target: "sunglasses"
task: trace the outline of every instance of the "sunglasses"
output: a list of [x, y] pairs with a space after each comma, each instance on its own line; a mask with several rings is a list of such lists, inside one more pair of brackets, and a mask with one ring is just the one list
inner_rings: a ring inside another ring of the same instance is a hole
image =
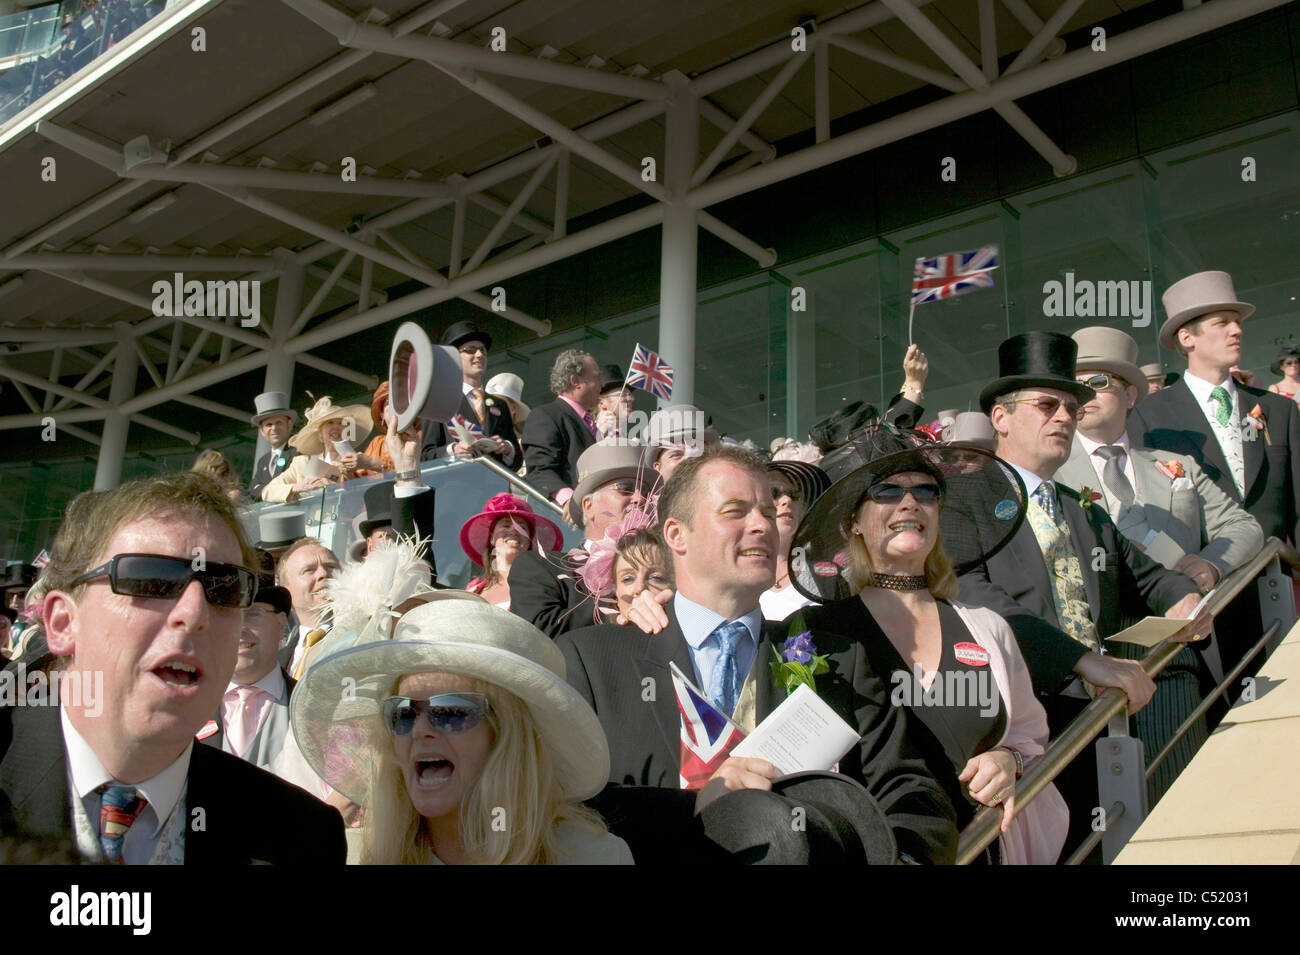
[[1044, 396], [1035, 398], [1024, 398], [1001, 402], [1004, 406], [1021, 403], [1031, 403], [1046, 418], [1050, 419], [1055, 417], [1059, 408], [1064, 404], [1067, 414], [1073, 419], [1078, 419], [1080, 408], [1078, 402], [1071, 399], [1048, 397]]
[[154, 599], [178, 599], [193, 580], [199, 580], [208, 603], [219, 608], [243, 609], [252, 605], [257, 579], [253, 571], [237, 565], [209, 562], [203, 570], [195, 570], [189, 559], [147, 554], [119, 554], [106, 563], [76, 578], [70, 584], [74, 586], [108, 576], [113, 594]]
[[424, 700], [415, 700], [405, 697], [390, 697], [384, 701], [382, 709], [384, 723], [392, 734], [404, 737], [412, 732], [421, 713], [425, 715], [430, 725], [436, 732], [444, 734], [457, 734], [469, 731], [478, 726], [489, 712], [489, 704], [486, 696], [478, 693], [453, 693], [434, 696]]
[[1081, 383], [1098, 392], [1105, 391], [1111, 388], [1113, 385], [1122, 388], [1128, 386], [1126, 382], [1116, 376], [1106, 373], [1099, 373], [1084, 379], [1079, 379]]
[[899, 504], [909, 492], [918, 504], [929, 504], [941, 501], [943, 491], [938, 484], [921, 484], [906, 487], [891, 483], [879, 483], [867, 489], [867, 495], [874, 502], [884, 504]]

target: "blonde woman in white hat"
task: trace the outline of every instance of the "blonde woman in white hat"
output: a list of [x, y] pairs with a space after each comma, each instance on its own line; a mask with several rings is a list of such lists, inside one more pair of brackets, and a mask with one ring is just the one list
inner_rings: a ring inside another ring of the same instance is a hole
[[289, 439], [289, 444], [299, 452], [289, 463], [287, 468], [268, 483], [262, 491], [262, 501], [275, 503], [292, 502], [330, 483], [380, 473], [358, 467], [358, 455], [353, 445], [368, 435], [373, 425], [370, 408], [365, 405], [336, 406], [327, 395], [318, 400], [306, 413], [303, 428]]
[[372, 640], [320, 659], [297, 689], [293, 701], [293, 727], [305, 759], [328, 784], [365, 809], [360, 855], [362, 864], [631, 864], [630, 850], [581, 802], [603, 789], [609, 770], [609, 748], [595, 713], [565, 681], [563, 656], [550, 640], [520, 617], [462, 594], [455, 600], [434, 600], [405, 613], [396, 624], [392, 638]]

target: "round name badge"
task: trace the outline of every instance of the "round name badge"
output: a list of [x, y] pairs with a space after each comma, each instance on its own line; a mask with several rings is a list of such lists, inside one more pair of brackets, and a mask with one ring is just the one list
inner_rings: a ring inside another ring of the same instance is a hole
[[989, 664], [989, 653], [977, 644], [969, 642], [963, 642], [954, 645], [954, 654], [959, 662], [972, 666], [984, 666]]
[[1004, 499], [997, 504], [994, 509], [995, 516], [1000, 520], [1005, 521], [1009, 521], [1014, 519], [1019, 509], [1015, 503], [1008, 499]]

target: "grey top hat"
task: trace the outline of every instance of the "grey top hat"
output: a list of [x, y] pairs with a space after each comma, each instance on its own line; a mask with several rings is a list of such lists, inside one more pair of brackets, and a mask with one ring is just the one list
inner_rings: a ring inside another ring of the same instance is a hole
[[1238, 301], [1231, 276], [1225, 271], [1205, 271], [1190, 275], [1173, 284], [1163, 293], [1162, 301], [1168, 317], [1161, 327], [1159, 337], [1161, 346], [1174, 350], [1178, 330], [1190, 321], [1209, 313], [1228, 310], [1237, 312], [1243, 322], [1255, 312], [1255, 306]]
[[717, 443], [719, 439], [718, 433], [711, 427], [707, 427], [705, 415], [695, 406], [690, 404], [675, 404], [659, 409], [650, 417], [641, 440], [648, 447], [664, 447], [701, 439], [708, 445]]
[[258, 426], [264, 419], [278, 415], [289, 416], [291, 428], [297, 421], [299, 416], [290, 406], [288, 394], [283, 392], [266, 392], [258, 395], [254, 399], [256, 413], [251, 417], [251, 421], [254, 426]]
[[638, 478], [645, 472], [641, 446], [620, 438], [607, 438], [587, 448], [579, 457], [577, 463], [578, 480], [569, 507], [570, 514], [580, 527], [584, 523], [581, 508], [582, 499], [606, 483], [625, 478]]
[[258, 515], [259, 535], [261, 539], [257, 543], [258, 548], [273, 549], [285, 547], [306, 534], [306, 518], [305, 511], [297, 509], [266, 512]]
[[1179, 376], [1177, 372], [1164, 372], [1159, 361], [1138, 366], [1140, 371], [1148, 381], [1152, 378], [1157, 377], [1162, 377], [1165, 388], [1171, 385], [1178, 380]]
[[1117, 375], [1136, 388], [1139, 403], [1149, 394], [1144, 373], [1136, 364], [1139, 349], [1136, 341], [1121, 329], [1105, 326], [1090, 326], [1078, 330], [1071, 336], [1077, 344], [1076, 370], [1099, 370]]
[[964, 444], [982, 448], [991, 452], [996, 452], [996, 434], [988, 416], [981, 412], [963, 412], [956, 415], [948, 444]]

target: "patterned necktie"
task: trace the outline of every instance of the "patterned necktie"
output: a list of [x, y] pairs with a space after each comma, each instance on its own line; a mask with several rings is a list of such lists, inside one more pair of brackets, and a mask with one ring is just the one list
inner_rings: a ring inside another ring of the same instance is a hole
[[1052, 521], [1056, 522], [1056, 497], [1054, 483], [1050, 481], [1042, 481], [1032, 496], [1038, 505]]
[[485, 413], [485, 400], [484, 391], [480, 388], [472, 388], [469, 396], [476, 416], [480, 425], [486, 426]]
[[1102, 480], [1107, 490], [1125, 507], [1133, 506], [1135, 500], [1135, 490], [1118, 462], [1124, 453], [1123, 447], [1116, 445], [1098, 447], [1094, 453], [1105, 459]]
[[742, 621], [737, 620], [722, 624], [712, 632], [711, 637], [716, 637], [719, 650], [710, 678], [708, 692], [710, 700], [716, 707], [729, 717], [734, 713], [740, 690], [740, 680], [738, 674], [737, 650], [741, 637], [749, 631]]
[[1044, 558], [1053, 594], [1053, 601], [1062, 630], [1078, 642], [1093, 650], [1099, 649], [1100, 643], [1096, 629], [1091, 617], [1086, 588], [1079, 559], [1072, 546], [1068, 530], [1043, 508], [1040, 499], [1041, 486], [1035, 492], [1027, 512], [1027, 518]]
[[1232, 401], [1226, 389], [1221, 385], [1215, 387], [1210, 394], [1211, 399], [1218, 403], [1218, 409], [1216, 413], [1216, 419], [1221, 426], [1227, 427], [1231, 419], [1232, 407]]
[[96, 790], [102, 795], [99, 822], [99, 841], [106, 860], [110, 862], [120, 862], [125, 834], [147, 805], [147, 801], [139, 793], [136, 787], [106, 784]]
[[583, 419], [585, 424], [593, 436], [599, 441], [600, 436], [596, 422], [593, 416], [588, 412], [584, 414]]

